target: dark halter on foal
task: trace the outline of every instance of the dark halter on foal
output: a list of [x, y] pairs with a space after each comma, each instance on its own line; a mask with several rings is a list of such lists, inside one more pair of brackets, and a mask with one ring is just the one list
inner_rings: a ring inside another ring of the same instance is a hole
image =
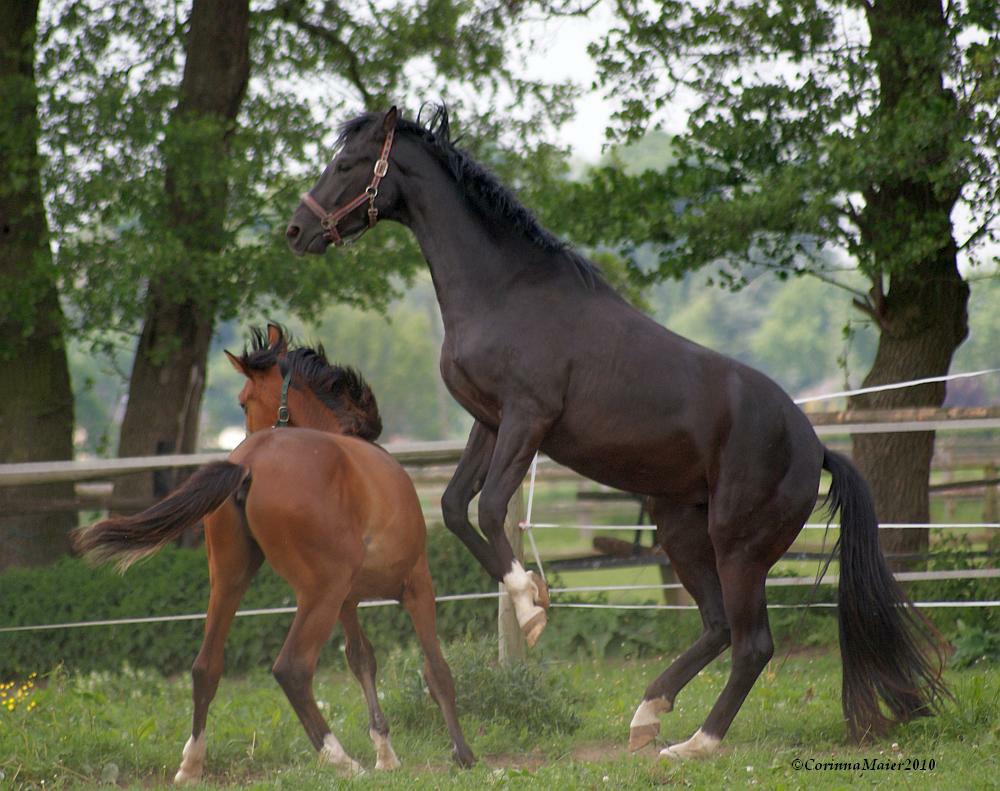
[[[388, 159], [394, 139], [395, 129], [389, 129], [384, 140], [379, 157], [374, 164], [372, 178], [365, 190], [341, 208], [328, 212], [308, 192], [301, 194], [301, 202], [319, 218], [327, 239], [336, 246], [343, 246], [347, 242], [355, 241], [376, 224], [378, 217], [378, 210], [373, 203], [378, 194], [378, 185], [388, 170]], [[368, 205], [368, 225], [350, 240], [344, 240], [337, 229], [339, 221], [367, 201]]]
[[273, 428], [279, 428], [288, 426], [290, 417], [288, 406], [288, 390], [290, 385], [291, 373], [290, 367], [283, 378], [279, 406], [277, 412], [277, 421]]

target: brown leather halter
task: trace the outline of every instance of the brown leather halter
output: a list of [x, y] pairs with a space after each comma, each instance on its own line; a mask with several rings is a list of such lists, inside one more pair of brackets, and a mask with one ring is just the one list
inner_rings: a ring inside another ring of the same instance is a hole
[[338, 223], [348, 214], [367, 201], [369, 205], [368, 210], [368, 225], [349, 241], [354, 241], [375, 225], [378, 218], [378, 211], [373, 202], [378, 194], [378, 185], [388, 170], [388, 159], [394, 139], [395, 129], [389, 129], [384, 140], [379, 157], [374, 165], [372, 178], [365, 190], [341, 208], [328, 212], [307, 192], [301, 195], [301, 199], [305, 206], [319, 218], [327, 239], [336, 246], [341, 246], [346, 243], [337, 230]]

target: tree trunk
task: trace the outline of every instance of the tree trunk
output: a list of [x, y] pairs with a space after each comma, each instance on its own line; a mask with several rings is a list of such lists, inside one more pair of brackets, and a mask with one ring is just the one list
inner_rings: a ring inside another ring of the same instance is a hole
[[[37, 89], [34, 74], [37, 3], [24, 0], [0, 0], [0, 92], [4, 106], [0, 118], [0, 333], [0, 367], [0, 463], [72, 459], [73, 401], [63, 334], [63, 317], [57, 290], [41, 187], [38, 145]], [[59, 513], [42, 515], [0, 516], [0, 570], [14, 566], [48, 563], [69, 550], [68, 530], [77, 524], [75, 513]], [[72, 496], [73, 485], [60, 484], [0, 490], [0, 515], [26, 500], [41, 501]]]
[[[966, 307], [970, 290], [959, 274], [952, 250], [950, 262], [945, 260], [905, 277], [893, 277], [886, 299], [885, 315], [886, 325], [881, 334], [874, 363], [863, 384], [869, 386], [943, 375], [948, 372], [952, 356], [967, 334]], [[929, 523], [929, 476], [934, 443], [934, 432], [899, 432], [895, 433], [854, 435], [853, 456], [872, 488], [880, 521], [898, 523]], [[852, 408], [879, 409], [942, 405], [947, 391], [944, 382], [855, 396], [851, 401]], [[888, 554], [926, 553], [929, 546], [929, 531], [921, 529], [884, 530], [880, 533], [883, 549]], [[889, 564], [899, 571], [924, 565], [920, 560], [895, 559]]]
[[[230, 139], [249, 78], [249, 0], [194, 0], [179, 100], [171, 119], [164, 144], [166, 213], [170, 233], [184, 251], [176, 270], [153, 279], [149, 287], [148, 306], [130, 380], [129, 398], [120, 436], [119, 456], [190, 452], [196, 450], [199, 418], [207, 365], [207, 356], [215, 319], [215, 306], [202, 299], [198, 281], [199, 261], [219, 253], [224, 243], [228, 187], [226, 163]], [[159, 497], [176, 482], [171, 475], [123, 478], [116, 487], [116, 497]]]
[[[950, 49], [948, 28], [939, 0], [885, 0], [866, 6], [879, 85], [879, 103], [873, 115], [874, 128], [869, 140], [877, 144], [885, 161], [875, 170], [876, 178], [864, 188], [865, 205], [859, 224], [870, 258], [867, 262], [874, 284], [866, 309], [882, 330], [875, 361], [863, 384], [868, 386], [947, 374], [953, 354], [966, 336], [969, 289], [959, 273], [951, 215], [959, 196], [964, 174], [946, 166], [962, 144], [966, 125], [954, 94], [945, 86], [943, 77]], [[853, 455], [872, 487], [880, 522], [929, 522], [929, 479], [934, 440], [932, 432], [855, 435]], [[940, 383], [858, 396], [850, 402], [855, 408], [888, 408], [942, 405], [947, 387]], [[887, 553], [922, 553], [928, 551], [929, 531], [921, 529], [882, 531], [882, 546]], [[897, 559], [891, 565], [900, 570], [924, 564]], [[918, 106], [925, 117], [914, 127], [913, 111]], [[888, 273], [889, 289], [883, 294], [883, 273]]]

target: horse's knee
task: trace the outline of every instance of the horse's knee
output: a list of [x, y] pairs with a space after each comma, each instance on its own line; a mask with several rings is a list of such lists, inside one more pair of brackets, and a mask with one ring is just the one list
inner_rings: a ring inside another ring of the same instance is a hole
[[773, 640], [768, 630], [764, 629], [756, 632], [748, 638], [740, 641], [733, 645], [732, 658], [734, 667], [747, 667], [758, 673], [764, 668], [773, 656], [774, 650]]
[[300, 663], [279, 658], [272, 667], [272, 673], [277, 682], [286, 693], [291, 696], [309, 688], [312, 678], [312, 673]]
[[443, 520], [447, 528], [453, 532], [468, 520], [468, 507], [471, 500], [465, 496], [463, 492], [449, 486], [442, 495], [441, 504]]

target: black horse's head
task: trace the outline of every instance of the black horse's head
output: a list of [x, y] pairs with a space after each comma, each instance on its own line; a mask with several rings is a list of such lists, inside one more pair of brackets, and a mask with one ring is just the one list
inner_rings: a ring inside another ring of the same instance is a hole
[[330, 244], [356, 237], [374, 225], [380, 213], [390, 213], [399, 195], [398, 185], [394, 183], [392, 147], [398, 119], [397, 109], [393, 106], [387, 113], [367, 113], [341, 125], [337, 154], [308, 193], [304, 194], [286, 230], [287, 243], [298, 256], [307, 253], [323, 253]]

